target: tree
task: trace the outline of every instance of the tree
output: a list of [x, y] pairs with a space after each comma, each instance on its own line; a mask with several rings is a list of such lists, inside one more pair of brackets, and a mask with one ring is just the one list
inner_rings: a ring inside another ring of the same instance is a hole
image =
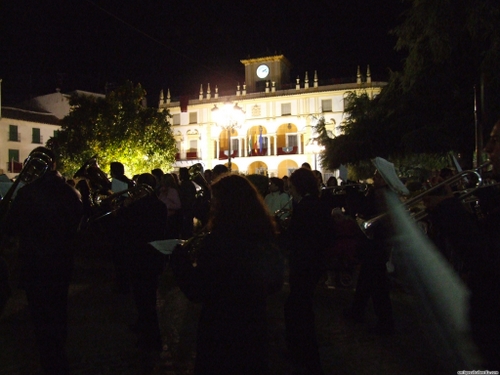
[[487, 131], [500, 116], [500, 51], [500, 3], [488, 0], [406, 0], [410, 7], [405, 13], [403, 23], [393, 31], [398, 38], [395, 49], [408, 51], [402, 72], [391, 72], [388, 84], [375, 99], [371, 100], [364, 94], [358, 95], [352, 94], [345, 109], [346, 119], [342, 125], [343, 135], [332, 140], [324, 138], [328, 154], [324, 159], [325, 166], [335, 170], [341, 164], [355, 164], [375, 156], [387, 157], [393, 160], [400, 159], [413, 154], [445, 154], [451, 151], [461, 155], [466, 162], [465, 168], [471, 165], [475, 144], [474, 87], [480, 100], [480, 120]]
[[145, 108], [142, 103], [146, 93], [139, 84], [135, 86], [131, 81], [103, 97], [84, 95], [73, 95], [70, 99], [71, 113], [63, 119], [61, 129], [49, 142], [59, 155], [62, 172], [68, 175], [72, 175], [90, 158], [97, 154], [101, 169], [105, 171], [109, 170], [109, 163], [113, 161], [121, 161], [125, 166], [128, 174], [132, 175], [148, 172], [155, 168], [160, 168], [166, 171], [170, 171], [175, 160], [176, 147], [170, 124], [168, 120], [169, 115], [167, 111], [159, 112], [153, 108]]

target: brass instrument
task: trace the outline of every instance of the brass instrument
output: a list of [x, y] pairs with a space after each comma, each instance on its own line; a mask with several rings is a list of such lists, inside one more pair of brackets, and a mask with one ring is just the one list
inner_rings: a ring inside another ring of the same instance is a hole
[[291, 197], [284, 206], [280, 209], [275, 211], [274, 214], [275, 219], [278, 226], [279, 231], [282, 232], [287, 230], [290, 222], [292, 212], [292, 208], [293, 198]]
[[178, 248], [187, 256], [188, 256], [194, 267], [196, 267], [198, 258], [204, 241], [206, 237], [210, 235], [210, 232], [202, 232], [197, 234], [190, 238], [177, 245]]
[[89, 218], [88, 221], [90, 223], [100, 220], [105, 217], [120, 210], [121, 208], [126, 207], [141, 199], [155, 194], [154, 187], [143, 183], [126, 190], [112, 194], [104, 199], [101, 204], [101, 211]]
[[201, 189], [197, 189], [197, 197], [207, 195], [209, 191], [209, 185], [205, 178], [203, 174], [204, 169], [201, 163], [197, 163], [188, 168], [188, 172], [190, 177], [190, 180], [197, 184]]
[[43, 176], [48, 171], [52, 168], [54, 161], [54, 157], [51, 150], [44, 147], [38, 147], [31, 151], [31, 152], [26, 160], [25, 160], [23, 168], [3, 198], [0, 202], [0, 222], [3, 223], [8, 212], [14, 195], [20, 183], [28, 184]]
[[[491, 163], [489, 161], [475, 169], [467, 170], [461, 172], [440, 183], [435, 185], [423, 192], [403, 203], [402, 206], [407, 209], [413, 207], [422, 202], [424, 198], [431, 195], [446, 186], [461, 182], [466, 179], [470, 181], [469, 176], [476, 180], [475, 186], [459, 196], [459, 199], [462, 200], [472, 195], [479, 189], [485, 186], [483, 183], [483, 179], [480, 171]], [[367, 220], [358, 219], [358, 224], [363, 233], [369, 238], [374, 237], [372, 232], [376, 225], [386, 218], [389, 214], [386, 212]], [[425, 210], [420, 210], [413, 214], [412, 213], [412, 218], [417, 221], [422, 220], [428, 216], [428, 212]]]
[[332, 191], [333, 194], [342, 194], [346, 192], [347, 190], [352, 189], [356, 191], [362, 192], [366, 192], [368, 189], [369, 185], [365, 183], [353, 183], [355, 184], [350, 184], [335, 186], [327, 186], [321, 189], [324, 190], [328, 190]]
[[101, 202], [101, 198], [104, 196], [109, 196], [111, 193], [111, 182], [108, 177], [106, 173], [100, 169], [97, 160], [97, 155], [95, 155], [86, 161], [82, 166], [73, 176], [74, 179], [83, 179], [87, 180], [89, 185], [91, 198], [91, 204], [94, 206], [99, 206]]

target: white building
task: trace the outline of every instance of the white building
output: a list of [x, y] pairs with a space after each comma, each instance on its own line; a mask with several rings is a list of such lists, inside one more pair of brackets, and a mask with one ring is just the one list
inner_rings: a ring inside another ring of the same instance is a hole
[[[238, 84], [235, 92], [228, 95], [219, 95], [217, 86], [208, 84], [201, 87], [197, 98], [181, 97], [180, 101], [172, 101], [170, 91], [160, 93], [159, 110], [168, 109], [172, 116], [173, 131], [177, 144], [178, 152], [174, 168], [187, 167], [201, 162], [205, 169], [210, 169], [219, 164], [228, 164], [229, 149], [231, 156], [231, 170], [246, 174], [257, 173], [280, 177], [287, 175], [307, 161], [313, 168], [320, 169], [315, 149], [309, 147], [315, 136], [313, 127], [320, 116], [324, 116], [327, 126], [334, 136], [339, 134], [338, 126], [343, 122], [346, 95], [351, 92], [365, 92], [372, 97], [378, 94], [386, 82], [372, 82], [369, 67], [363, 80], [358, 66], [356, 82], [330, 82], [323, 85], [319, 82], [317, 73], [313, 72], [310, 77], [306, 71], [302, 80], [298, 76], [293, 84], [289, 84], [290, 64], [282, 54], [260, 58], [241, 60], [245, 68], [245, 81], [242, 85]], [[217, 123], [215, 115], [226, 103], [235, 104], [243, 110], [244, 114], [242, 119], [235, 123], [235, 118], [227, 118]]]
[[[9, 179], [14, 177], [22, 170], [22, 164], [34, 148], [45, 145], [49, 138], [53, 136], [56, 131], [60, 130], [61, 119], [68, 115], [70, 111], [69, 99], [74, 92], [68, 94], [64, 94], [58, 91], [53, 93], [36, 97], [16, 107], [2, 107], [0, 102], [0, 174], [5, 174]], [[104, 95], [82, 91], [75, 92], [80, 95], [88, 95], [105, 97]]]
[[22, 170], [22, 164], [33, 149], [39, 146], [43, 146], [49, 138], [53, 136], [55, 131], [60, 130], [60, 120], [51, 113], [38, 111], [7, 107], [1, 107], [0, 120], [0, 174], [5, 174], [9, 179], [14, 177]]

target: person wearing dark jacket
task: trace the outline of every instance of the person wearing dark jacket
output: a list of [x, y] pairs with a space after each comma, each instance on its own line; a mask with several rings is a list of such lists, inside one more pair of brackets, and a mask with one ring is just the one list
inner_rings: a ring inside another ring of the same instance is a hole
[[[163, 254], [156, 250], [149, 242], [166, 239], [167, 208], [153, 192], [142, 196], [130, 202], [125, 201], [125, 205], [117, 214], [115, 227], [116, 241], [124, 255], [126, 269], [130, 280], [130, 286], [137, 312], [137, 321], [131, 326], [138, 336], [137, 347], [145, 353], [158, 353], [162, 351], [162, 342], [156, 307], [156, 301], [160, 275], [164, 269], [166, 261]], [[138, 188], [144, 184], [149, 186], [152, 192], [156, 181], [154, 176], [148, 172], [139, 176], [137, 182]]]
[[332, 221], [328, 207], [320, 200], [317, 180], [312, 171], [305, 168], [300, 168], [293, 172], [290, 178], [290, 191], [293, 198], [293, 210], [289, 226], [282, 238], [283, 246], [289, 256], [289, 279], [290, 293], [284, 307], [286, 330], [286, 337], [294, 374], [323, 374], [321, 366], [315, 328], [315, 320], [313, 308], [314, 291], [325, 269], [325, 260], [324, 253], [328, 245]]
[[[344, 311], [344, 317], [355, 322], [362, 322], [370, 299], [378, 320], [375, 330], [376, 334], [392, 334], [394, 330], [392, 303], [390, 297], [390, 283], [387, 265], [389, 261], [392, 245], [393, 226], [388, 217], [379, 220], [365, 233], [367, 237], [360, 249], [360, 269], [353, 302], [350, 308]], [[373, 184], [364, 197], [357, 213], [359, 218], [365, 220], [372, 219], [387, 212], [386, 195], [396, 193], [402, 195], [408, 195], [409, 191], [396, 174], [395, 165], [382, 158], [378, 157], [371, 160], [376, 168], [373, 178]]]
[[197, 350], [195, 368], [195, 374], [269, 374], [268, 337], [266, 303], [267, 296], [281, 289], [283, 282], [283, 264], [280, 252], [275, 243], [275, 228], [274, 223], [256, 189], [245, 177], [237, 175], [226, 175], [212, 185], [211, 211], [205, 234], [193, 238], [173, 251], [171, 262], [171, 266], [178, 284], [189, 299], [203, 304], [197, 332]]
[[8, 214], [7, 233], [18, 238], [19, 242], [18, 253], [21, 286], [25, 289], [30, 314], [34, 324], [36, 341], [40, 354], [40, 360], [43, 371], [49, 375], [56, 374], [60, 375], [69, 374], [69, 365], [65, 350], [65, 344], [67, 336], [67, 318], [68, 292], [72, 274], [74, 241], [83, 213], [83, 206], [78, 192], [68, 184], [55, 169], [54, 155], [51, 150], [38, 146], [32, 153], [36, 151], [50, 155], [53, 162], [48, 166], [48, 170], [39, 178], [19, 189]]

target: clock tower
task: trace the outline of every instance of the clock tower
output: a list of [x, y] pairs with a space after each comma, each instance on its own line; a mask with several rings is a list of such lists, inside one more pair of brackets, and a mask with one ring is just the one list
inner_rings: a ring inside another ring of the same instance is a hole
[[266, 82], [269, 82], [269, 86], [271, 89], [273, 81], [277, 90], [281, 89], [282, 84], [289, 83], [291, 64], [283, 55], [276, 55], [272, 56], [241, 60], [245, 67], [245, 81], [248, 92], [263, 92], [266, 86]]

